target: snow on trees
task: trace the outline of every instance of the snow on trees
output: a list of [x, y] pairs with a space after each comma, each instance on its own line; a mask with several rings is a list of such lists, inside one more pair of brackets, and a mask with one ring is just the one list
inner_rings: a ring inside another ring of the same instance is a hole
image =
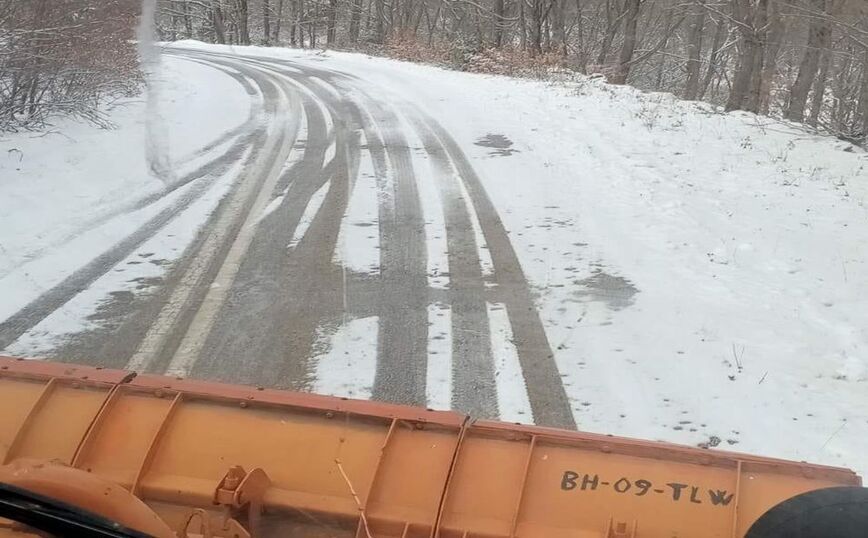
[[803, 121], [825, 131], [857, 141], [864, 140], [868, 121], [868, 6], [864, 0], [160, 0], [160, 37], [168, 40], [190, 38], [219, 43], [354, 48], [410, 59], [446, 63], [465, 70], [539, 74], [552, 67], [602, 74], [611, 82], [631, 84], [642, 89], [671, 92], [688, 99], [705, 100], [722, 106]]
[[0, 0], [0, 131], [40, 127], [54, 115], [77, 116], [98, 124], [107, 123], [100, 107], [106, 98], [129, 93], [135, 89], [138, 81], [136, 51], [133, 39], [139, 7], [137, 0]]

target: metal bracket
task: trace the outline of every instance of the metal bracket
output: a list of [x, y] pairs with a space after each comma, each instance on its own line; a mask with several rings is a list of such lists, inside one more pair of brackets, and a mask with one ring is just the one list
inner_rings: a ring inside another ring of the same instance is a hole
[[248, 473], [240, 466], [233, 466], [219, 483], [214, 493], [214, 503], [240, 509], [247, 504], [252, 504], [260, 505], [265, 492], [272, 484], [266, 473], [260, 468], [255, 468]]
[[208, 512], [202, 509], [194, 509], [188, 518], [183, 530], [179, 535], [180, 538], [251, 538], [250, 532], [246, 529], [236, 520], [227, 516], [220, 517], [215, 526], [211, 516]]
[[[272, 485], [266, 473], [260, 468], [255, 468], [248, 473], [242, 466], [232, 466], [220, 481], [214, 492], [213, 503], [223, 508], [224, 512], [221, 516], [213, 518], [209, 512], [201, 509], [194, 509], [188, 519], [180, 536], [184, 538], [220, 538], [229, 537], [248, 538], [256, 533], [262, 509], [262, 500], [267, 489]], [[238, 520], [239, 516], [247, 521], [246, 529]]]
[[634, 519], [631, 525], [624, 521], [616, 521], [610, 517], [605, 535], [605, 538], [635, 538], [637, 531], [637, 521]]

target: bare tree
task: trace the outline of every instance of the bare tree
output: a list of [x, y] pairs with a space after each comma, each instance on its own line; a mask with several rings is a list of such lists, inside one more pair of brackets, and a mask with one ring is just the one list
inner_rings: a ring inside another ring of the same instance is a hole
[[616, 70], [610, 78], [610, 82], [617, 84], [625, 84], [629, 74], [631, 61], [635, 50], [640, 10], [643, 0], [625, 0], [625, 10], [626, 16], [624, 26], [624, 36], [622, 46], [619, 55]]
[[212, 17], [212, 21], [216, 42], [219, 44], [226, 44], [226, 35], [224, 18], [221, 0], [212, 0], [211, 13]]
[[805, 50], [799, 67], [798, 74], [790, 90], [789, 102], [786, 113], [787, 118], [794, 121], [802, 121], [809, 91], [816, 78], [819, 68], [821, 55], [829, 47], [831, 40], [831, 25], [825, 17], [827, 13], [827, 0], [810, 0], [810, 5], [816, 12], [816, 16], [811, 18]]
[[101, 125], [108, 125], [100, 105], [107, 98], [128, 94], [136, 89], [138, 82], [136, 51], [132, 41], [139, 5], [135, 1], [58, 0], [0, 0], [0, 85], [0, 130], [39, 127], [56, 115], [76, 116]]
[[[863, 57], [868, 38], [868, 0], [161, 0], [161, 36], [166, 40], [192, 36], [220, 43], [257, 43], [309, 47], [319, 46], [360, 48], [407, 58], [434, 60], [469, 69], [499, 69], [498, 62], [511, 64], [501, 72], [543, 72], [552, 62], [580, 71], [603, 72], [612, 83], [629, 83], [643, 89], [671, 92], [687, 99], [702, 99], [724, 107], [805, 120], [819, 129], [838, 134], [861, 133], [865, 119], [863, 91], [865, 63]], [[247, 19], [249, 9], [258, 16]]]
[[738, 44], [739, 51], [738, 66], [735, 73], [726, 106], [727, 110], [742, 109], [751, 109], [751, 102], [755, 103], [760, 84], [755, 82], [762, 67], [764, 38], [766, 26], [769, 0], [756, 0], [756, 4], [749, 0], [732, 0], [733, 10], [733, 19], [736, 24], [740, 37]]
[[263, 26], [262, 43], [267, 46], [270, 44], [271, 32], [271, 9], [270, 0], [262, 0], [262, 8]]
[[693, 13], [689, 29], [687, 43], [687, 48], [688, 60], [686, 64], [686, 68], [687, 78], [683, 95], [685, 99], [694, 100], [697, 98], [699, 87], [699, 81], [701, 65], [701, 54], [703, 33], [707, 11], [700, 0], [694, 0]]

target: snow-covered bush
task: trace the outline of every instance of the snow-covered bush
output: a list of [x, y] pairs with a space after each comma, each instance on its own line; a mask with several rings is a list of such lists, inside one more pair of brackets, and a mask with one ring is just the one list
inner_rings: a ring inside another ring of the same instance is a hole
[[133, 39], [139, 7], [137, 0], [0, 0], [0, 124], [0, 131], [40, 127], [53, 116], [62, 115], [79, 117], [100, 125], [106, 125], [106, 120], [100, 111], [100, 104], [106, 99], [131, 93], [138, 84], [138, 63]]

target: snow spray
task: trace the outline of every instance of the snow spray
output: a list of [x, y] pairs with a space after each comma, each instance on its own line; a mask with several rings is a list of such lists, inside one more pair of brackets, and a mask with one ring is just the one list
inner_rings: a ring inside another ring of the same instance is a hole
[[175, 178], [168, 151], [169, 136], [167, 125], [160, 111], [161, 80], [160, 75], [161, 54], [155, 40], [155, 30], [156, 0], [142, 0], [141, 16], [137, 32], [138, 53], [145, 82], [146, 113], [145, 122], [145, 158], [152, 175], [159, 179], [167, 186], [173, 183]]

